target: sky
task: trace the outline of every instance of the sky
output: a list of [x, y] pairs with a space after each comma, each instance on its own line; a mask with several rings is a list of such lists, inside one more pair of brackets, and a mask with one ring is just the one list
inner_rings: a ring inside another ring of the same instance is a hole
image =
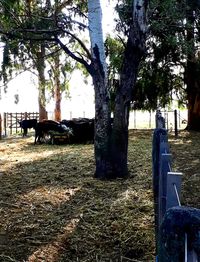
[[[11, 81], [8, 86], [6, 94], [1, 86], [0, 112], [38, 112], [38, 100], [37, 79], [34, 79], [33, 75], [26, 71]], [[63, 100], [61, 104], [62, 110], [62, 119], [66, 118], [82, 116], [88, 116], [94, 117], [94, 92], [90, 76], [88, 80], [88, 84], [85, 84], [81, 75], [81, 72], [75, 72], [72, 77], [70, 84], [70, 94], [71, 98], [66, 99], [63, 95]], [[101, 0], [102, 4], [103, 14], [103, 26], [105, 34], [113, 29], [113, 25], [112, 20], [114, 16], [113, 7], [113, 1], [109, 1]], [[47, 111], [51, 114], [54, 108], [54, 103], [50, 102], [47, 106]], [[19, 97], [19, 101], [16, 105], [15, 101], [15, 97], [16, 93]], [[50, 114], [49, 117], [54, 118], [50, 116]]]
[[[2, 89], [1, 94], [2, 98], [0, 101], [0, 112], [38, 112], [38, 100], [37, 79], [33, 79], [32, 75], [27, 72], [22, 74], [10, 82], [6, 94]], [[88, 84], [85, 84], [81, 75], [81, 72], [75, 72], [72, 77], [70, 87], [70, 98], [66, 98], [64, 93], [61, 105], [62, 111], [62, 118], [80, 117], [84, 116], [93, 117], [94, 115], [94, 93], [90, 77], [88, 80]], [[47, 106], [47, 110], [49, 113], [49, 118], [53, 118], [54, 103], [52, 100]], [[16, 105], [15, 100], [15, 94], [19, 94], [19, 101]]]

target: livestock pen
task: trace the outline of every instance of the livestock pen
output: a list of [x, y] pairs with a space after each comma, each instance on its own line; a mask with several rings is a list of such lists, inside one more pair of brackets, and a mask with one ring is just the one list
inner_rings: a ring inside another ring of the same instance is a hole
[[1, 128], [0, 127], [1, 132], [1, 136], [6, 136], [15, 134], [22, 133], [22, 130], [19, 124], [20, 121], [25, 120], [31, 119], [35, 119], [39, 120], [39, 113], [37, 112], [16, 112], [14, 113], [10, 112], [6, 112], [4, 113], [3, 114], [3, 118], [1, 114], [1, 120], [0, 124]]
[[[18, 134], [22, 132], [22, 131], [19, 125], [19, 121], [23, 119], [30, 119], [32, 118], [39, 119], [39, 112], [9, 112], [5, 113], [1, 113], [0, 126], [1, 135], [8, 136], [14, 134]], [[130, 112], [129, 123], [129, 129], [155, 129], [155, 121], [156, 111], [133, 110]], [[163, 115], [164, 113], [166, 124], [166, 128], [170, 131], [174, 131], [177, 126], [177, 130], [182, 130], [186, 127], [187, 121], [187, 110], [162, 110]], [[67, 112], [63, 112], [63, 119], [69, 119], [83, 117], [93, 118], [95, 115], [89, 115], [84, 111], [79, 112], [79, 114], [76, 114], [71, 111]], [[54, 112], [48, 112], [48, 119], [54, 120]], [[175, 112], [177, 113], [175, 116]]]

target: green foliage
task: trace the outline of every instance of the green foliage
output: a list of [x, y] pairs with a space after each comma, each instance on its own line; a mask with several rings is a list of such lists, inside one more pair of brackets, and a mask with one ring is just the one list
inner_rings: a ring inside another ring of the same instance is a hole
[[119, 16], [119, 20], [117, 21], [117, 25], [116, 27], [117, 31], [122, 32], [126, 37], [128, 33], [128, 29], [132, 21], [132, 11], [133, 1], [131, 0], [121, 0], [123, 1], [118, 1], [118, 3], [115, 8]]
[[[2, 31], [6, 32], [1, 35], [1, 42], [4, 42], [3, 61], [0, 75], [5, 84], [11, 79], [13, 78], [14, 72], [18, 71], [29, 70], [30, 67], [33, 70], [39, 70], [41, 52], [40, 47], [42, 43], [45, 49], [52, 49], [52, 43], [51, 38], [54, 37], [55, 33], [62, 35], [63, 33], [57, 29], [58, 21], [60, 24], [61, 19], [65, 19], [65, 16], [62, 16], [62, 9], [73, 1], [55, 1], [54, 5], [51, 1], [43, 1], [39, 0], [35, 1], [29, 1], [12, 0], [8, 1], [0, 1], [0, 10]], [[65, 90], [68, 85], [69, 77], [65, 71], [66, 70], [71, 74], [72, 68], [67, 63], [63, 63], [61, 69], [61, 89]], [[78, 8], [83, 8], [83, 2]], [[55, 17], [55, 12], [59, 12], [57, 17]], [[48, 85], [52, 83], [50, 79]], [[66, 27], [69, 25], [69, 22]]]
[[158, 107], [164, 107], [172, 102], [173, 94], [183, 95], [180, 92], [180, 88], [182, 87], [183, 83], [182, 77], [178, 75], [175, 71], [168, 66], [163, 64], [156, 65], [150, 62], [148, 63], [144, 63], [140, 72], [138, 80], [133, 94], [134, 106], [135, 109], [144, 109], [148, 110], [152, 109], [154, 110]]
[[[189, 56], [195, 57], [195, 46], [199, 47], [198, 38], [198, 27], [196, 27], [196, 37], [189, 39], [188, 36], [188, 30], [193, 30], [194, 26], [188, 18], [188, 14], [195, 14], [192, 19], [196, 19], [196, 26], [199, 22], [199, 11], [194, 2], [199, 2], [197, 1], [189, 2], [173, 0], [153, 0], [151, 2], [149, 16], [149, 29], [150, 35], [147, 44], [147, 57], [141, 68], [135, 91], [133, 95], [134, 106], [137, 108], [156, 109], [158, 105], [164, 107], [171, 103], [175, 93], [181, 105], [186, 104], [186, 95], [187, 89], [185, 88], [185, 75], [182, 73], [187, 66], [187, 60]], [[197, 72], [199, 58], [196, 58], [196, 67]]]
[[108, 36], [105, 42], [105, 46], [107, 55], [109, 59], [109, 70], [110, 74], [112, 77], [116, 75], [120, 70], [122, 65], [122, 61], [123, 55], [124, 47], [121, 40], [116, 38], [111, 38], [113, 37]]
[[111, 105], [111, 111], [113, 111], [116, 91], [119, 85], [119, 79], [118, 81], [119, 75], [119, 74], [122, 64], [124, 48], [124, 46], [121, 40], [122, 39], [112, 38], [111, 36], [107, 36], [105, 43], [105, 48], [108, 61], [109, 83], [109, 90]]

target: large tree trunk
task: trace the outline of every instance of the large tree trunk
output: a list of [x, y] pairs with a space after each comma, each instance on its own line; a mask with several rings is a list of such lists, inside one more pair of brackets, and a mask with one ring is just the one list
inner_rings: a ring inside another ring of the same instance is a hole
[[130, 28], [129, 35], [125, 51], [124, 56], [123, 64], [120, 76], [120, 83], [116, 93], [114, 113], [114, 120], [112, 134], [111, 154], [112, 158], [112, 163], [114, 172], [117, 177], [126, 177], [128, 174], [127, 157], [128, 159], [128, 133], [129, 117], [130, 103], [133, 98], [132, 95], [138, 73], [139, 65], [145, 52], [145, 44], [146, 34], [145, 19], [146, 7], [147, 7], [143, 1], [140, 1], [141, 6], [142, 7], [138, 9], [142, 12], [138, 12], [137, 8], [133, 8], [133, 17], [136, 18]]
[[192, 54], [188, 55], [188, 58], [186, 72], [186, 88], [188, 104], [188, 119], [187, 130], [189, 130], [200, 131], [200, 83], [199, 78], [198, 80], [200, 70], [199, 69], [199, 64], [196, 59], [195, 56], [195, 52]]
[[45, 83], [46, 85], [45, 78], [45, 48], [43, 44], [41, 44], [39, 53], [38, 51], [37, 54], [37, 58], [36, 65], [38, 72], [38, 82], [39, 88], [38, 86], [39, 92], [38, 100], [39, 104], [39, 121], [41, 121], [48, 118], [46, 109], [46, 105], [45, 88]]
[[132, 24], [130, 28], [127, 45], [125, 51], [124, 59], [122, 69], [120, 76], [120, 86], [117, 91], [116, 98], [116, 103], [114, 111], [114, 122], [112, 127], [111, 122], [111, 110], [110, 99], [108, 89], [108, 81], [106, 61], [103, 38], [102, 25], [102, 16], [100, 0], [88, 0], [88, 12], [89, 30], [92, 52], [91, 56], [84, 46], [83, 47], [87, 53], [91, 61], [90, 66], [86, 61], [72, 53], [57, 37], [55, 40], [65, 51], [69, 55], [74, 59], [84, 65], [92, 77], [95, 91], [95, 137], [94, 141], [96, 168], [95, 178], [106, 179], [121, 177], [126, 177], [128, 174], [127, 162], [128, 140], [129, 109], [133, 90], [138, 72], [138, 68], [142, 57], [145, 51], [146, 29], [146, 15], [148, 0], [132, 0]]
[[113, 178], [113, 173], [110, 152], [110, 131], [111, 131], [109, 100], [107, 74], [105, 54], [103, 39], [102, 24], [102, 14], [101, 5], [99, 0], [88, 0], [89, 31], [90, 35], [92, 54], [92, 62], [91, 66], [93, 70], [92, 69], [91, 75], [92, 75], [95, 92], [95, 135], [94, 140], [95, 156], [96, 166], [95, 177], [102, 179], [108, 179]]
[[199, 64], [197, 60], [198, 59], [195, 54], [196, 54], [195, 43], [195, 27], [194, 23], [195, 21], [194, 12], [192, 6], [189, 7], [191, 8], [187, 10], [187, 42], [190, 43], [188, 50], [186, 69], [186, 76], [185, 80], [186, 84], [186, 89], [188, 104], [188, 122], [187, 129], [190, 130], [200, 131], [200, 82], [198, 78], [199, 78]]
[[115, 173], [114, 175], [112, 165], [110, 151], [110, 142], [111, 124], [110, 117], [109, 98], [106, 92], [104, 84], [104, 80], [101, 75], [96, 72], [93, 76], [93, 80], [95, 91], [95, 135], [94, 140], [95, 156], [96, 166], [95, 177], [101, 179], [110, 179], [115, 177]]
[[188, 95], [188, 121], [187, 130], [189, 130], [200, 131], [200, 94], [196, 92], [193, 93], [195, 94], [192, 94]]
[[93, 69], [92, 74], [95, 91], [95, 149], [96, 171], [95, 176], [98, 178], [105, 178], [107, 179], [120, 177], [123, 178], [128, 175], [127, 159], [128, 151], [128, 134], [129, 114], [130, 104], [132, 97], [132, 91], [135, 84], [140, 62], [145, 50], [145, 37], [146, 33], [145, 20], [147, 1], [133, 1], [133, 23], [130, 29], [127, 45], [125, 51], [124, 59], [122, 69], [120, 76], [120, 84], [117, 90], [115, 103], [113, 127], [111, 129], [110, 110], [107, 75], [105, 63], [105, 56], [101, 33], [99, 30], [101, 27], [101, 14], [97, 12], [100, 8], [100, 4], [98, 0], [89, 0], [88, 2], [90, 29], [90, 37], [92, 45], [93, 59], [92, 67]]

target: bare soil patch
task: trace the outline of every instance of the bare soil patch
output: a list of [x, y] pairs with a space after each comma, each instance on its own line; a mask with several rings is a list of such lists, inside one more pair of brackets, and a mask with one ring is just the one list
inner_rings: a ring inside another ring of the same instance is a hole
[[[151, 163], [151, 149], [152, 131], [131, 131], [129, 142], [129, 164], [130, 176], [127, 180], [100, 181], [93, 178], [94, 167], [93, 145], [33, 145], [34, 138], [11, 138], [0, 141], [0, 248], [0, 261], [57, 262], [73, 262], [77, 261], [86, 262], [100, 261], [105, 262], [148, 261], [155, 261], [154, 250], [154, 224]], [[198, 133], [190, 134], [183, 131], [177, 140], [170, 136], [170, 143], [174, 161], [174, 169], [184, 172], [183, 191], [183, 203], [199, 208], [200, 198], [199, 194], [200, 178], [199, 171], [200, 137]]]

